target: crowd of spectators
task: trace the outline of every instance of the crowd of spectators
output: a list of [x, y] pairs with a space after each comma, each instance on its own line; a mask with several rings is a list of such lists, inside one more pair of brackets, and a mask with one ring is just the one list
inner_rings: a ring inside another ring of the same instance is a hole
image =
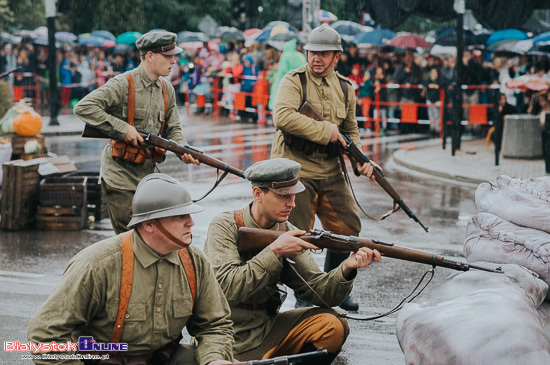
[[[282, 45], [277, 46], [251, 41], [226, 42], [222, 43], [211, 41], [196, 49], [186, 49], [179, 57], [168, 78], [176, 89], [180, 102], [184, 101], [187, 94], [193, 102], [201, 94], [209, 106], [217, 95], [228, 116], [246, 122], [256, 122], [259, 116], [256, 111], [260, 108], [268, 111], [273, 108], [273, 100], [279, 81], [287, 71], [305, 65], [306, 59], [302, 46], [294, 39]], [[400, 119], [399, 103], [419, 103], [423, 105], [418, 111], [418, 118], [430, 120], [430, 130], [434, 133], [439, 132], [441, 89], [445, 97], [445, 104], [452, 103], [453, 89], [448, 87], [456, 83], [456, 57], [414, 53], [410, 51], [359, 50], [354, 44], [347, 44], [336, 70], [351, 79], [358, 101], [357, 113], [362, 127], [368, 127], [372, 118], [380, 118], [382, 130], [398, 129], [395, 121]], [[498, 96], [488, 85], [502, 85], [497, 91], [506, 95], [506, 100], [516, 112], [537, 114], [542, 107], [539, 100], [547, 96], [536, 93], [524, 93], [504, 87], [505, 81], [527, 74], [537, 75], [550, 82], [550, 57], [546, 55], [528, 56], [524, 55], [508, 56], [487, 53], [479, 50], [467, 50], [460, 59], [464, 66], [464, 84], [472, 86], [462, 91], [464, 110], [463, 119], [469, 120], [469, 104], [497, 104]], [[102, 85], [112, 76], [132, 69], [139, 64], [139, 54], [134, 51], [119, 53], [98, 47], [79, 47], [64, 45], [58, 50], [59, 80], [61, 85], [63, 101], [80, 99], [90, 91]], [[24, 40], [19, 44], [4, 43], [0, 49], [0, 64], [2, 73], [21, 66], [21, 72], [30, 72], [38, 75], [45, 95], [47, 94], [47, 48], [33, 45], [30, 40]], [[244, 93], [246, 110], [235, 111], [236, 96], [238, 92]], [[26, 85], [34, 79], [18, 76], [11, 80], [14, 85]], [[212, 108], [200, 107], [198, 113], [210, 113]], [[378, 109], [372, 106], [376, 98], [383, 103]], [[387, 88], [386, 84], [400, 84], [400, 88]], [[221, 93], [213, 93], [212, 89], [219, 89]]]

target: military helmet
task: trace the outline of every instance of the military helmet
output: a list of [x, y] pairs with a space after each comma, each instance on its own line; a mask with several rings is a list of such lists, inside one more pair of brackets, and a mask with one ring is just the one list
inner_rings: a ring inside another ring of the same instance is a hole
[[188, 191], [180, 182], [165, 174], [159, 173], [153, 173], [142, 179], [138, 185], [132, 201], [132, 218], [127, 227], [131, 227], [141, 222], [161, 218], [197, 213], [205, 209], [201, 206], [194, 204]]
[[343, 52], [341, 38], [337, 31], [330, 27], [326, 24], [322, 24], [322, 25], [312, 30], [308, 37], [308, 41], [304, 47], [305, 50], [312, 51], [336, 51]]

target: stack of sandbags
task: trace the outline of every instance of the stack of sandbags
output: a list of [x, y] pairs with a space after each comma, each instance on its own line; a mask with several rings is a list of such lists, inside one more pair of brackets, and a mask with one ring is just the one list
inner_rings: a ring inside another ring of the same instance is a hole
[[522, 179], [500, 176], [495, 180], [481, 184], [476, 191], [475, 202], [480, 212], [472, 218], [468, 225], [465, 243], [463, 248], [466, 259], [470, 262], [483, 261], [498, 263], [514, 263], [530, 269], [537, 273], [550, 286], [550, 177], [543, 177], [528, 179]]
[[533, 364], [550, 364], [550, 343], [537, 310], [546, 295], [548, 286], [529, 271], [517, 265], [500, 265], [488, 263], [481, 263], [486, 267], [502, 266], [504, 274], [473, 270], [455, 275], [423, 297], [420, 303], [407, 303], [400, 312], [397, 319], [397, 336], [407, 364], [438, 365], [446, 364], [461, 365], [496, 364], [502, 365]]

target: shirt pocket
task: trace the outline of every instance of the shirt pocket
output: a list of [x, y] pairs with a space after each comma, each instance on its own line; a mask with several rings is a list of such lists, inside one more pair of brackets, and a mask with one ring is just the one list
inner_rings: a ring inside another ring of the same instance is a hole
[[[142, 301], [138, 302], [132, 302], [128, 303], [123, 325], [123, 330], [121, 338], [121, 342], [130, 343], [142, 343], [144, 339], [142, 334], [147, 333], [146, 329], [147, 325], [147, 306], [145, 302]], [[113, 302], [108, 304], [108, 310], [110, 319], [114, 322], [116, 321], [116, 317], [118, 313], [118, 302]]]
[[180, 297], [182, 298], [172, 299], [172, 319], [169, 323], [170, 336], [173, 337], [179, 336], [182, 330], [185, 326], [187, 322], [192, 314], [192, 307], [193, 305], [190, 297], [188, 298]]
[[338, 107], [336, 108], [336, 112], [337, 124], [339, 125], [345, 120], [347, 115], [345, 107]]

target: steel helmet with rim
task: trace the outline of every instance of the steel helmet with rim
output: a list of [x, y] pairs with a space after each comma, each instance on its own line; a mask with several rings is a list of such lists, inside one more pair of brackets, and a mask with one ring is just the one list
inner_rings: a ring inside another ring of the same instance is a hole
[[310, 51], [334, 51], [343, 52], [341, 38], [337, 31], [332, 28], [326, 24], [322, 24], [322, 25], [312, 30], [313, 31], [309, 34], [307, 43], [304, 47], [305, 50]]
[[141, 222], [155, 219], [197, 213], [205, 209], [194, 203], [187, 189], [180, 182], [165, 174], [159, 173], [153, 173], [142, 179], [138, 185], [132, 201], [132, 218], [128, 225], [129, 228]]

